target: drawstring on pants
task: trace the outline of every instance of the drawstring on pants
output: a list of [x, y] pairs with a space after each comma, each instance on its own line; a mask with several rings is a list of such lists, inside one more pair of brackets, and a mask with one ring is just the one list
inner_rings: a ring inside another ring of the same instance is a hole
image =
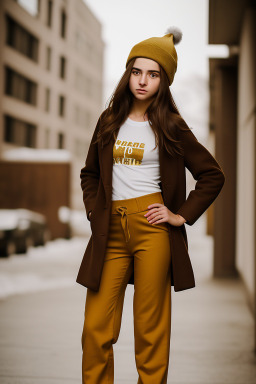
[[130, 238], [130, 234], [128, 224], [127, 208], [122, 206], [118, 206], [117, 208], [116, 206], [116, 211], [121, 214], [121, 225], [123, 229], [125, 235], [125, 239], [127, 243], [128, 242]]

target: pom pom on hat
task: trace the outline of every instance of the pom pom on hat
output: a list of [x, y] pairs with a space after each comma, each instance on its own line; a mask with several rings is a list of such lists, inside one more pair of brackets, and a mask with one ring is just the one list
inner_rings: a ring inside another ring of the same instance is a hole
[[174, 26], [171, 26], [166, 30], [165, 34], [173, 34], [173, 41], [176, 46], [182, 39], [182, 32], [179, 28]]

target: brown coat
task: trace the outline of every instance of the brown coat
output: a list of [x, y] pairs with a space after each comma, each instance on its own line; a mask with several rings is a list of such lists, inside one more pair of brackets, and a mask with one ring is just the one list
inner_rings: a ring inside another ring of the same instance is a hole
[[[206, 148], [198, 142], [191, 130], [186, 132], [179, 130], [180, 137], [184, 151], [184, 156], [171, 157], [164, 148], [159, 148], [159, 156], [161, 180], [160, 185], [165, 206], [174, 213], [178, 213], [186, 219], [186, 225], [192, 225], [213, 202], [222, 189], [225, 179], [224, 173], [218, 163]], [[95, 291], [99, 290], [108, 235], [111, 212], [113, 152], [114, 138], [109, 136], [109, 140], [103, 147], [98, 143], [93, 145], [100, 127], [100, 119], [99, 117], [91, 142], [84, 167], [81, 171], [81, 185], [83, 192], [83, 198], [87, 216], [91, 210], [90, 222], [92, 234], [88, 242], [77, 277], [76, 282]], [[188, 251], [188, 245], [185, 224], [179, 227], [168, 224], [171, 255], [171, 279], [175, 292], [195, 287], [194, 275]], [[186, 198], [186, 167], [197, 181], [195, 187]], [[134, 284], [134, 274], [127, 283]]]

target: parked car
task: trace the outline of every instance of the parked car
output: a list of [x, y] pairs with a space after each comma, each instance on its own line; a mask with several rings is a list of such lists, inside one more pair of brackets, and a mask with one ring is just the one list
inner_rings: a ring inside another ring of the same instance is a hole
[[36, 212], [25, 209], [0, 209], [0, 256], [8, 256], [14, 253], [26, 253], [28, 248], [31, 246], [36, 246], [43, 245], [50, 239], [50, 235], [45, 216]]

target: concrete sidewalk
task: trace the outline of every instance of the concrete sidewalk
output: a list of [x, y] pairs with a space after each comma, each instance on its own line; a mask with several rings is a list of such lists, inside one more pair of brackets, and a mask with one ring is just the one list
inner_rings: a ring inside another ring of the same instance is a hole
[[[245, 296], [241, 282], [235, 279], [213, 280], [211, 276], [212, 254], [212, 238], [202, 235], [199, 229], [188, 228], [191, 259], [196, 279], [196, 288], [180, 292], [174, 292], [172, 287], [172, 328], [170, 361], [168, 383], [177, 384], [256, 384], [256, 360], [253, 350], [253, 318], [247, 306]], [[63, 383], [76, 384], [81, 383], [81, 346], [80, 342], [83, 323], [84, 302], [87, 290], [74, 282], [74, 286], [56, 288], [45, 291], [12, 296], [0, 301], [0, 384], [58, 384]], [[137, 384], [137, 375], [134, 357], [132, 300], [133, 300], [133, 286], [127, 285], [121, 330], [118, 342], [114, 345], [115, 355], [115, 383]]]

